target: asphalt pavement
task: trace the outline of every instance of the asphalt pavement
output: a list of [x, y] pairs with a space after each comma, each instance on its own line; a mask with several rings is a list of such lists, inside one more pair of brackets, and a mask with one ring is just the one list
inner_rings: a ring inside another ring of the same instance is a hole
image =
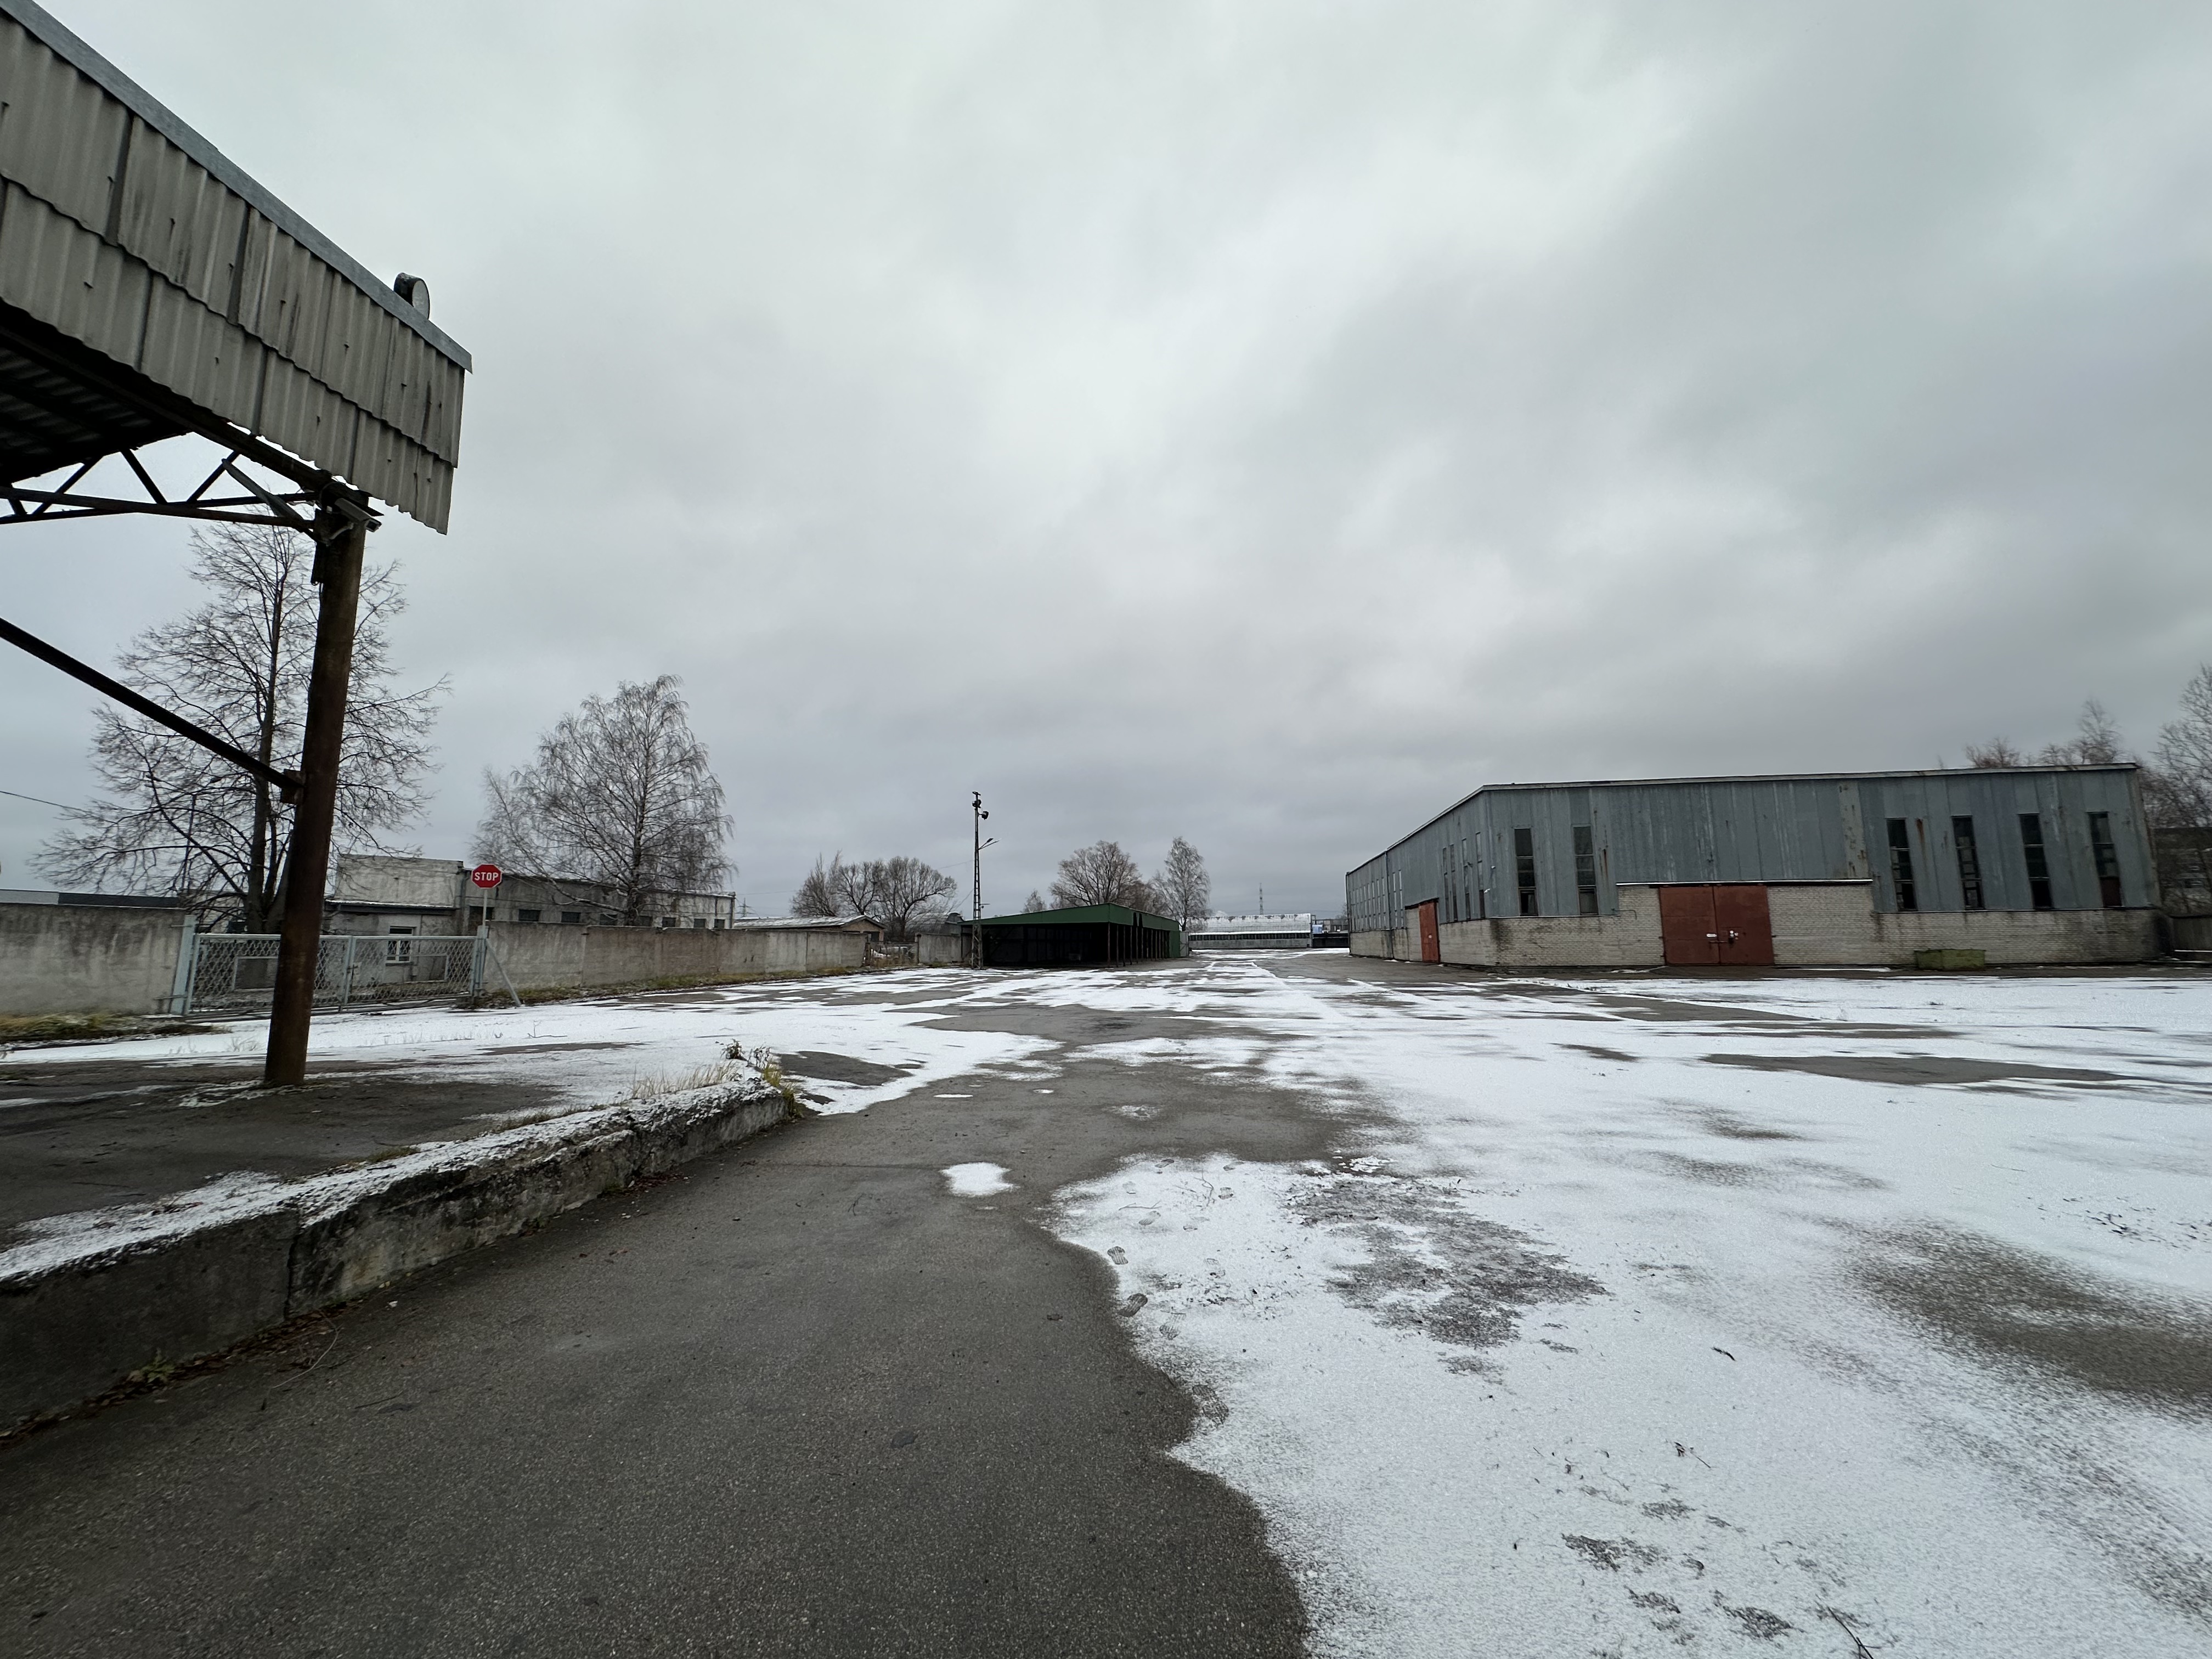
[[[257, 1352], [0, 1449], [0, 1650], [27, 1656], [1287, 1655], [1304, 1650], [1302, 1603], [1247, 1499], [1167, 1455], [1206, 1406], [1133, 1357], [1104, 1265], [1036, 1225], [1033, 1206], [1136, 1153], [1285, 1160], [1324, 1155], [1346, 1124], [1259, 1082], [1076, 1059], [1053, 1075], [988, 1070], [866, 1112], [796, 1124], [398, 1284]], [[993, 1015], [1073, 1043], [1144, 1034], [1097, 1010], [1024, 1006]], [[985, 1199], [952, 1196], [941, 1170], [978, 1159], [1006, 1165], [1015, 1188]]]

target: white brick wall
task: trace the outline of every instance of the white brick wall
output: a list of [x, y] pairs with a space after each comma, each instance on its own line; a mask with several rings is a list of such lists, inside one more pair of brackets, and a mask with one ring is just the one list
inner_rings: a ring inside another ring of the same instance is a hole
[[1935, 949], [1982, 949], [1991, 964], [2057, 964], [2138, 962], [2157, 956], [2155, 912], [2139, 910], [2000, 911], [1885, 915], [1875, 916], [1876, 943], [1886, 961], [1909, 967], [1915, 951]]
[[[2148, 910], [1876, 914], [1869, 883], [1770, 885], [1768, 894], [1778, 966], [1911, 966], [1916, 951], [1934, 949], [1980, 949], [1991, 965], [2123, 963], [2148, 959], [2158, 954], [2154, 915]], [[1608, 917], [1515, 917], [1439, 924], [1442, 960], [1448, 964], [1506, 968], [1634, 967], [1663, 964], [1656, 887], [1626, 884], [1619, 889], [1620, 914]], [[1408, 910], [1406, 929], [1353, 933], [1352, 954], [1419, 961], [1418, 914]]]

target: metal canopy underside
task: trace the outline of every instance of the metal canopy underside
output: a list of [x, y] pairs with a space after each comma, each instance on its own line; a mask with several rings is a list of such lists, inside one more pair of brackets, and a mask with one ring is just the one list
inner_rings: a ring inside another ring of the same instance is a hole
[[[187, 428], [174, 417], [158, 415], [150, 398], [132, 398], [117, 390], [115, 381], [137, 377], [40, 325], [12, 307], [0, 307], [0, 477], [12, 483], [179, 434]], [[142, 383], [142, 392], [155, 392], [150, 383]]]
[[14, 483], [185, 431], [198, 431], [310, 488], [339, 480], [442, 532], [448, 519], [468, 354], [386, 283], [374, 276], [40, 7], [25, 0], [0, 0], [0, 482]]

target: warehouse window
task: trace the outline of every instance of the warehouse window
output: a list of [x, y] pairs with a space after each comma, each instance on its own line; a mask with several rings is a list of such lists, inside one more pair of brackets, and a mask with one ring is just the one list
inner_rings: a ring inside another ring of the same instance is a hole
[[2123, 896], [2117, 850], [2111, 834], [2109, 812], [2088, 813], [2087, 821], [2103, 906], [2108, 908], [2122, 908]]
[[519, 923], [536, 924], [541, 921], [542, 911], [535, 908], [519, 908], [516, 913], [516, 919]]
[[1595, 857], [1592, 827], [1588, 825], [1577, 825], [1572, 830], [1579, 913], [1583, 915], [1595, 915], [1599, 913]]
[[1960, 879], [1963, 907], [1970, 910], [1981, 910], [1985, 905], [1973, 819], [1971, 816], [1954, 816], [1952, 820], [1953, 835]]
[[2029, 812], [2018, 815], [2033, 906], [2036, 910], [2049, 910], [2054, 908], [2052, 890], [2039, 813]]
[[1887, 819], [1890, 868], [1898, 909], [1901, 912], [1917, 911], [1917, 905], [1911, 848], [1909, 820], [1902, 818]]
[[583, 919], [582, 912], [574, 910], [564, 910], [561, 915], [561, 923], [565, 926], [574, 926], [581, 925]]
[[1514, 830], [1514, 839], [1520, 914], [1528, 916], [1539, 915], [1535, 863], [1533, 845], [1533, 829], [1525, 827]]
[[1443, 914], [1444, 921], [1460, 920], [1459, 903], [1455, 877], [1454, 848], [1448, 842], [1442, 849], [1443, 880]]

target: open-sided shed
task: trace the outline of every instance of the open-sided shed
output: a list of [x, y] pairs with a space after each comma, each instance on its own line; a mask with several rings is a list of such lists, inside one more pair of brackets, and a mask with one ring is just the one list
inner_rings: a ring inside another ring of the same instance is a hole
[[982, 959], [986, 966], [1093, 965], [1180, 957], [1184, 953], [1179, 925], [1172, 920], [1111, 904], [1030, 912], [986, 919], [981, 922]]
[[[224, 758], [295, 805], [265, 1078], [273, 1085], [302, 1080], [365, 542], [380, 501], [442, 532], [447, 525], [469, 355], [430, 321], [428, 284], [404, 273], [388, 282], [374, 276], [38, 4], [0, 0], [0, 526], [40, 525], [127, 514], [279, 526], [314, 538], [313, 580], [322, 590], [298, 771], [246, 751], [3, 618], [3, 638]], [[216, 446], [197, 489], [164, 490], [137, 451], [189, 434]]]

